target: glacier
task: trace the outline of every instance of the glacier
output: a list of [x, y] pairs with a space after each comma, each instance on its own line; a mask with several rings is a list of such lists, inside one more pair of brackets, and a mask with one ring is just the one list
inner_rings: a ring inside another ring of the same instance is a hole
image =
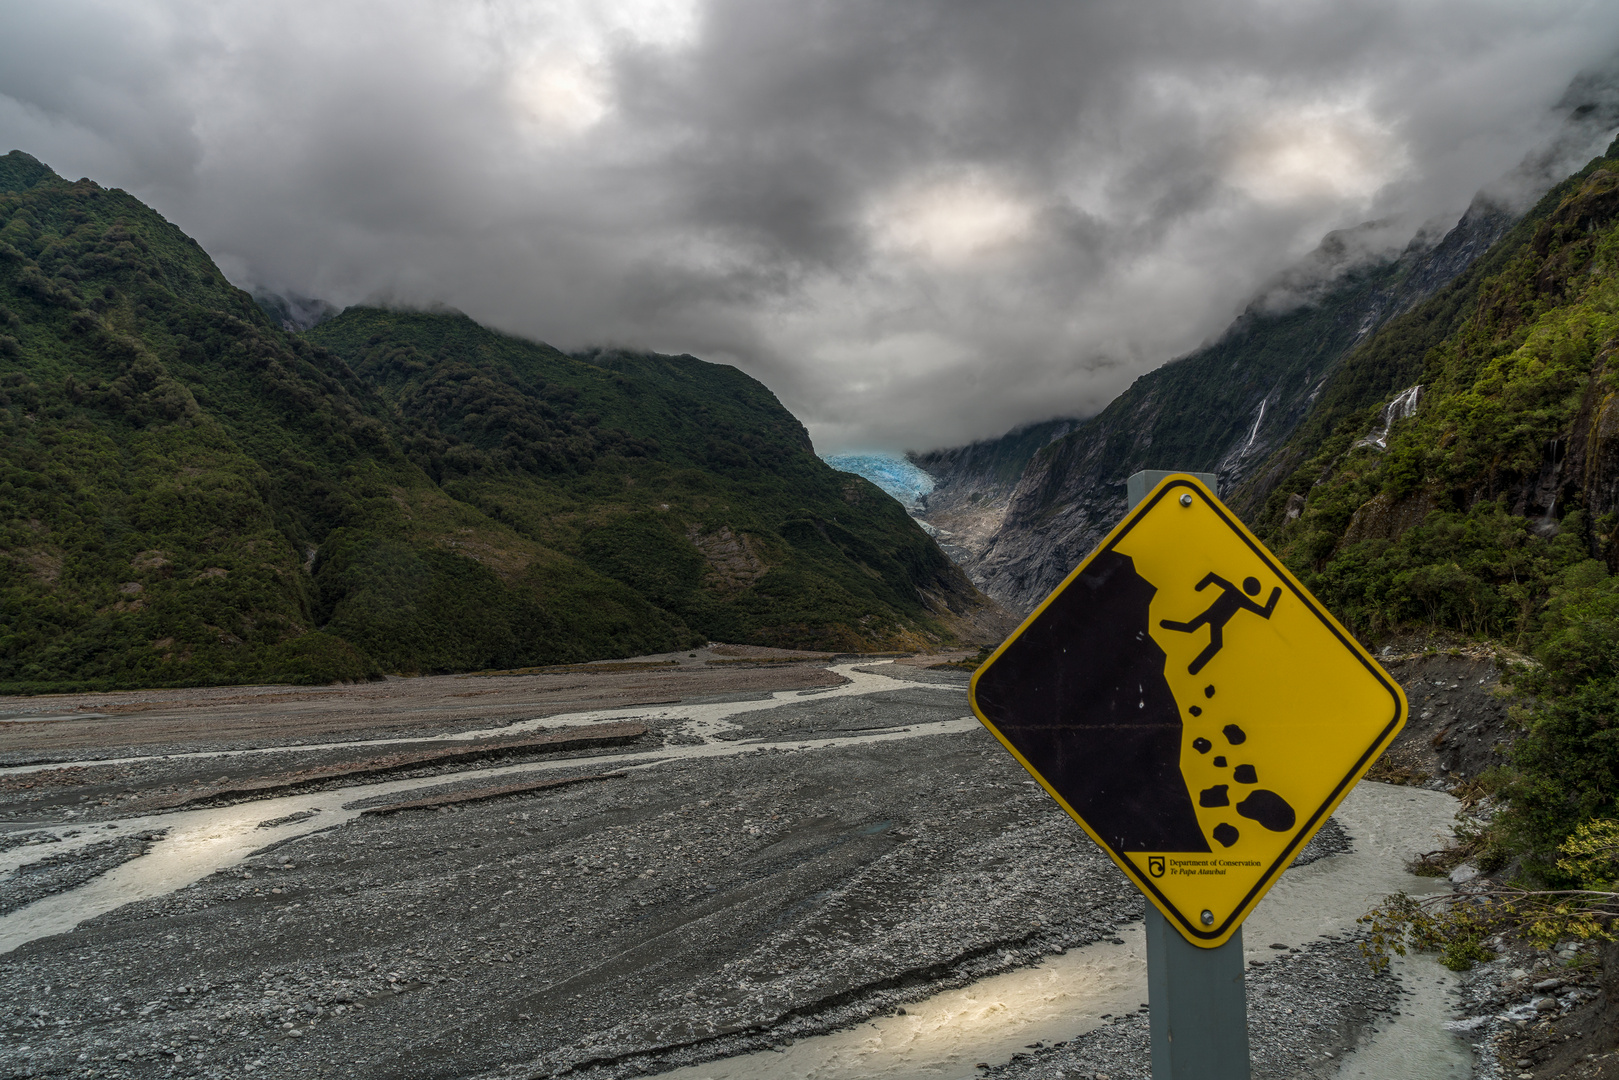
[[893, 454], [875, 453], [850, 453], [844, 454], [823, 455], [821, 459], [834, 469], [859, 475], [871, 481], [910, 510], [917, 510], [922, 500], [936, 487], [934, 478], [905, 458]]

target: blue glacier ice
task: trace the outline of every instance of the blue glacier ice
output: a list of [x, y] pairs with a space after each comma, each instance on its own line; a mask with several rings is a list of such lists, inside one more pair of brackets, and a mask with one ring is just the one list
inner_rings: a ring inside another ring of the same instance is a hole
[[873, 482], [909, 509], [915, 509], [921, 499], [934, 490], [935, 482], [930, 475], [904, 458], [893, 454], [873, 453], [823, 455], [823, 460], [834, 469], [859, 475]]

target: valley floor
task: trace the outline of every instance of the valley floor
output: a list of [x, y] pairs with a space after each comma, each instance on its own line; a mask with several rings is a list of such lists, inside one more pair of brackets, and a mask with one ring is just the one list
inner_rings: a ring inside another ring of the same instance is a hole
[[[734, 1077], [1145, 1077], [1146, 990], [1137, 893], [968, 714], [965, 671], [933, 667], [945, 658], [837, 658], [721, 648], [583, 670], [401, 681], [335, 689], [249, 688], [6, 700], [0, 721], [0, 1076], [59, 1077]], [[1406, 858], [1439, 845], [1456, 803], [1441, 791], [1364, 783], [1247, 924], [1251, 1031], [1257, 1076], [1468, 1076], [1469, 1045], [1442, 1025], [1456, 1014], [1455, 980], [1423, 956], [1373, 978], [1354, 942], [1355, 917], [1387, 891], [1436, 887], [1403, 871]]]

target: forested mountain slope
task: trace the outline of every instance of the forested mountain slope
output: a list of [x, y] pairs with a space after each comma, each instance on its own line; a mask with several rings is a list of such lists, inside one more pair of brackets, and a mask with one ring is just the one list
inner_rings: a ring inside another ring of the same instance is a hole
[[[1310, 454], [1271, 491], [1257, 526], [1356, 631], [1369, 636], [1406, 623], [1432, 624], [1521, 643], [1533, 637], [1542, 608], [1566, 567], [1595, 558], [1581, 573], [1603, 575], [1619, 561], [1614, 534], [1619, 515], [1618, 372], [1610, 370], [1619, 347], [1619, 145], [1617, 140], [1607, 154], [1553, 190], [1472, 273], [1348, 360], [1334, 387], [1337, 408], [1301, 432], [1294, 454]], [[1386, 405], [1402, 392], [1415, 409], [1391, 420]]]
[[[1333, 413], [1299, 434], [1293, 452], [1304, 459], [1269, 493], [1260, 532], [1343, 622], [1371, 642], [1397, 632], [1445, 632], [1484, 638], [1533, 655], [1536, 664], [1508, 666], [1508, 677], [1525, 695], [1519, 702], [1508, 768], [1484, 778], [1487, 789], [1504, 797], [1509, 811], [1475, 842], [1474, 862], [1490, 871], [1521, 855], [1530, 874], [1549, 884], [1612, 891], [1619, 868], [1619, 741], [1614, 740], [1614, 717], [1619, 714], [1619, 451], [1619, 145], [1551, 192], [1472, 272], [1345, 361]], [[1569, 859], [1563, 845], [1578, 828], [1606, 838], [1602, 859]]]
[[[1302, 484], [1313, 482], [1318, 474], [1310, 466], [1337, 432], [1341, 442], [1369, 408], [1381, 410], [1385, 403], [1419, 381], [1427, 352], [1457, 332], [1475, 313], [1480, 289], [1510, 264], [1586, 177], [1619, 159], [1618, 141], [1601, 156], [1548, 191], [1491, 250], [1456, 277], [1455, 281], [1427, 302], [1394, 319], [1362, 347], [1353, 351], [1322, 388], [1318, 403], [1295, 433], [1226, 497], [1247, 519], [1268, 530], [1297, 510]], [[1335, 453], [1346, 448], [1334, 442]]]
[[993, 610], [894, 499], [864, 479], [834, 470], [816, 457], [805, 429], [763, 385], [734, 368], [682, 357], [597, 350], [572, 358], [550, 347], [494, 333], [461, 316], [351, 308], [306, 335], [352, 366], [386, 404], [406, 455], [454, 498], [551, 550], [564, 551], [606, 578], [624, 583], [708, 639], [852, 649], [937, 643], [954, 631], [980, 636], [967, 622]]
[[769, 644], [872, 648], [950, 639], [985, 602], [898, 506], [863, 480], [835, 473], [813, 457], [801, 427], [763, 387], [732, 369], [685, 358], [598, 356], [593, 364], [485, 331], [460, 316], [358, 311], [332, 324], [322, 343], [287, 333], [223, 276], [196, 243], [127, 193], [62, 179], [24, 153], [0, 156], [0, 690], [357, 678], [381, 671], [440, 671], [578, 660], [677, 648], [713, 635]]
[[[1458, 275], [1512, 225], [1510, 214], [1481, 199], [1437, 245], [1415, 243], [1397, 259], [1354, 265], [1312, 300], [1278, 312], [1254, 304], [1219, 341], [1144, 375], [1102, 411], [1033, 453], [1010, 496], [998, 527], [968, 571], [986, 592], [1016, 610], [1030, 610], [1095, 544], [1122, 514], [1125, 480], [1137, 470], [1170, 468], [1218, 473], [1226, 491], [1247, 476], [1283, 443], [1310, 411], [1342, 358], [1393, 316], [1413, 306]], [[1315, 261], [1328, 264], [1348, 258], [1344, 237], [1328, 237]]]

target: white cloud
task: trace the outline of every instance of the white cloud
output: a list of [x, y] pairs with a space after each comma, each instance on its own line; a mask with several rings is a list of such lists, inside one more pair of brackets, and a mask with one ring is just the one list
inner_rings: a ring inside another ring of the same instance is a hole
[[1035, 208], [1003, 188], [982, 171], [969, 169], [947, 178], [908, 182], [877, 199], [867, 219], [881, 249], [906, 255], [914, 255], [943, 264], [959, 264], [979, 254], [1025, 238], [1034, 222]]
[[1228, 176], [1237, 187], [1259, 200], [1281, 203], [1326, 199], [1353, 205], [1355, 199], [1366, 203], [1392, 181], [1404, 175], [1410, 166], [1410, 154], [1376, 119], [1364, 105], [1336, 106], [1284, 106], [1269, 116], [1252, 120], [1235, 138]]
[[[1097, 408], [1141, 373], [1216, 334], [1247, 299], [1330, 230], [1386, 218], [1388, 238], [1450, 214], [1545, 138], [1568, 80], [1619, 47], [1619, 6], [1555, 0], [1533, 5], [1475, 0], [1311, 2], [1146, 0], [1138, 5], [810, 4], [785, 0], [484, 0], [285, 0], [223, 5], [191, 0], [62, 0], [11, 7], [0, 43], [0, 150], [21, 147], [64, 173], [131, 189], [199, 239], [237, 279], [351, 302], [375, 296], [452, 304], [491, 324], [568, 347], [606, 341], [734, 361], [769, 384], [809, 425], [822, 449], [924, 446], [993, 434], [1019, 421]], [[1564, 148], [1552, 171], [1591, 150]]]

